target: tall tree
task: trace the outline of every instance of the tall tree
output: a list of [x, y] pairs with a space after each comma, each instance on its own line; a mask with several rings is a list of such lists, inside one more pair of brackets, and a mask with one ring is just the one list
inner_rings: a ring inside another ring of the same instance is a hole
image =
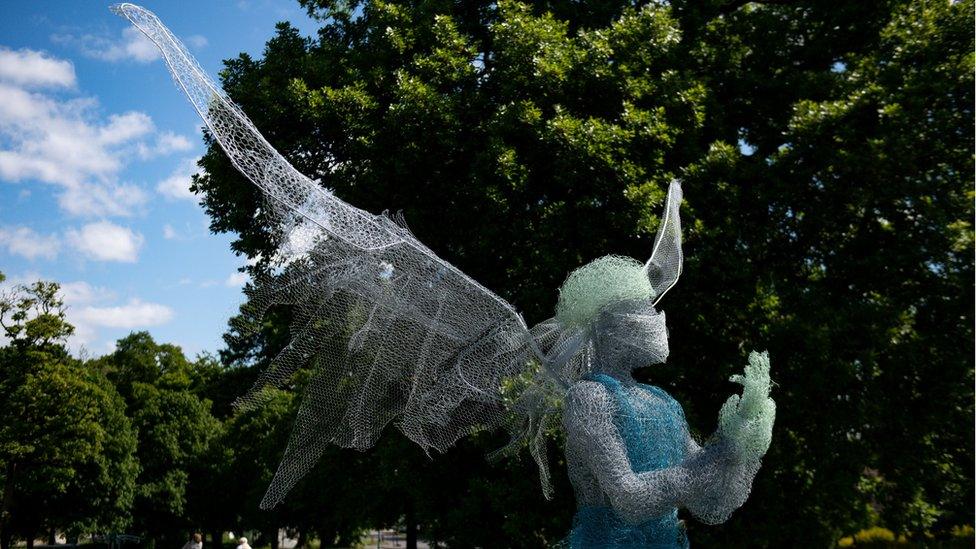
[[194, 393], [193, 384], [195, 377], [193, 366], [178, 346], [156, 343], [147, 332], [136, 332], [119, 340], [113, 353], [93, 361], [93, 367], [99, 368], [114, 382], [125, 399], [129, 416], [138, 433], [137, 455], [141, 465], [133, 507], [134, 529], [154, 540], [172, 544], [180, 542], [188, 529], [199, 526], [199, 517], [191, 516], [188, 500], [192, 484], [206, 480], [190, 477], [192, 471], [203, 472], [211, 442], [220, 433], [220, 423], [210, 413], [211, 402]]
[[[716, 352], [737, 342], [765, 340], [778, 365], [779, 413], [776, 439], [752, 501], [740, 513], [749, 534], [706, 528], [695, 537], [720, 542], [755, 535], [776, 545], [792, 534], [824, 545], [866, 524], [878, 524], [918, 537], [946, 532], [972, 514], [971, 433], [973, 361], [971, 351], [953, 342], [972, 340], [972, 234], [973, 2], [929, 2], [859, 3], [833, 11], [809, 6], [748, 6], [708, 25], [704, 37], [711, 58], [721, 67], [722, 121], [726, 134], [691, 171], [691, 184], [717, 186], [714, 205], [696, 210], [702, 228], [680, 296], [697, 304], [688, 336]], [[784, 501], [804, 501], [804, 511], [772, 523], [763, 519], [781, 510]], [[709, 392], [688, 395], [696, 409], [710, 410], [706, 398], [723, 390], [702, 379]], [[716, 283], [740, 290], [716, 293]], [[736, 151], [736, 138], [749, 155]]]

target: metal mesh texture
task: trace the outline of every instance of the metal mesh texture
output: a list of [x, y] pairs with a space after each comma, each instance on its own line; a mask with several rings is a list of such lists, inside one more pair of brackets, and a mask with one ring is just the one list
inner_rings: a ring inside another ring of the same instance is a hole
[[719, 432], [701, 448], [691, 438], [679, 405], [659, 389], [633, 382], [633, 368], [664, 362], [668, 355], [666, 317], [653, 307], [681, 274], [680, 183], [672, 183], [651, 258], [643, 266], [634, 260], [608, 256], [576, 270], [562, 287], [557, 316], [530, 329], [512, 306], [443, 260], [416, 239], [401, 220], [354, 208], [299, 172], [274, 150], [237, 106], [204, 73], [186, 49], [151, 12], [128, 3], [112, 7], [157, 44], [170, 71], [235, 167], [263, 192], [280, 246], [274, 275], [250, 300], [256, 314], [273, 305], [292, 307], [291, 341], [241, 401], [242, 406], [261, 406], [264, 387], [287, 385], [300, 368], [311, 372], [290, 441], [261, 507], [273, 507], [309, 471], [329, 444], [361, 449], [370, 448], [390, 422], [426, 451], [444, 451], [473, 430], [505, 426], [513, 439], [497, 456], [527, 447], [539, 465], [543, 491], [551, 490], [545, 447], [546, 433], [555, 427], [565, 429], [567, 462], [580, 507], [569, 545], [588, 546], [589, 534], [603, 536], [605, 545], [634, 539], [674, 541], [677, 507], [686, 507], [706, 522], [720, 522], [744, 501], [769, 442], [775, 408], [769, 398], [769, 363], [765, 355], [752, 355], [745, 375], [733, 379], [746, 387], [741, 398], [734, 394], [722, 409]]

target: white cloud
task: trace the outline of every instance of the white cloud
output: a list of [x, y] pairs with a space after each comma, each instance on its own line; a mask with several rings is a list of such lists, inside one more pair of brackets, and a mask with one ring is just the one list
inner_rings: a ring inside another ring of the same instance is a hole
[[93, 286], [87, 282], [83, 281], [74, 281], [61, 284], [61, 291], [65, 304], [70, 307], [87, 305], [112, 300], [116, 297], [112, 290], [103, 287]]
[[15, 227], [0, 227], [0, 247], [6, 248], [7, 252], [13, 255], [19, 255], [32, 261], [38, 258], [53, 259], [57, 256], [60, 246], [59, 238], [55, 235], [41, 235], [29, 227], [19, 226]]
[[52, 58], [43, 52], [28, 49], [12, 50], [0, 46], [0, 81], [8, 82], [19, 86], [30, 87], [54, 87], [71, 88], [76, 85], [76, 78], [74, 67], [69, 61]]
[[249, 278], [247, 274], [243, 272], [235, 272], [230, 274], [226, 280], [225, 285], [229, 287], [239, 287], [244, 286], [247, 282]]
[[144, 302], [138, 299], [131, 299], [127, 304], [118, 306], [108, 306], [104, 307], [88, 306], [80, 308], [74, 316], [86, 323], [93, 326], [102, 327], [130, 329], [160, 325], [170, 321], [174, 316], [173, 310], [168, 306], [156, 303]]
[[[91, 97], [65, 98], [31, 89], [31, 85], [45, 82], [74, 84], [74, 70], [70, 63], [30, 50], [13, 51], [0, 49], [0, 179], [13, 182], [36, 181], [59, 186], [58, 203], [69, 214], [97, 217], [134, 215], [149, 199], [147, 192], [132, 184], [120, 181], [120, 172], [133, 157], [145, 159], [190, 150], [193, 144], [188, 137], [169, 131], [158, 131], [148, 114], [136, 111], [102, 115], [97, 100]], [[54, 67], [55, 75], [46, 80], [36, 75], [46, 66]], [[13, 60], [12, 68], [6, 67], [4, 56]], [[70, 79], [65, 73], [65, 66], [71, 69]], [[40, 68], [24, 68], [32, 62]]]
[[86, 57], [112, 62], [131, 60], [142, 63], [148, 63], [159, 58], [158, 50], [144, 34], [134, 27], [125, 27], [118, 36], [113, 38], [103, 35], [86, 34], [77, 36], [69, 34], [57, 34], [50, 36], [53, 42], [75, 47]]
[[0, 138], [6, 138], [7, 147], [0, 150], [0, 178], [10, 181], [36, 180], [61, 187], [64, 194], [58, 198], [61, 205], [68, 213], [99, 215], [127, 215], [135, 207], [145, 202], [145, 194], [133, 186], [116, 183], [116, 176], [123, 166], [124, 148], [132, 140], [145, 136], [153, 131], [152, 120], [144, 113], [132, 112], [112, 116], [104, 121], [96, 120], [93, 113], [96, 102], [91, 99], [57, 100], [51, 97], [0, 83]]
[[31, 178], [68, 187], [82, 185], [93, 180], [107, 181], [122, 168], [123, 162], [118, 146], [153, 132], [152, 120], [144, 113], [132, 112], [110, 116], [106, 122], [94, 120], [95, 101], [91, 99], [59, 101], [47, 96], [0, 83], [0, 133], [6, 136], [12, 145], [10, 149], [0, 151], [0, 176], [7, 180], [18, 181]]
[[[100, 341], [100, 328], [136, 329], [159, 325], [171, 321], [175, 316], [173, 309], [163, 304], [142, 301], [137, 298], [131, 298], [123, 304], [114, 303], [117, 299], [115, 292], [107, 288], [93, 285], [85, 281], [73, 281], [60, 283], [62, 296], [66, 307], [66, 317], [68, 322], [75, 327], [75, 332], [68, 340], [68, 345], [74, 354], [79, 354], [94, 349], [96, 355], [114, 350], [115, 341]], [[27, 285], [39, 280], [52, 280], [35, 272], [13, 275], [0, 285], [0, 292], [10, 292], [15, 286], [23, 284]], [[6, 341], [0, 335], [0, 342]]]
[[143, 243], [144, 239], [142, 235], [127, 228], [105, 221], [84, 225], [80, 230], [72, 229], [66, 232], [66, 240], [80, 252], [89, 258], [97, 261], [136, 262], [138, 258], [138, 253]]
[[92, 217], [105, 216], [129, 216], [148, 201], [148, 193], [139, 187], [131, 184], [106, 183], [102, 184], [89, 184], [67, 187], [58, 197], [59, 206], [68, 213], [75, 215]]
[[198, 50], [203, 48], [207, 46], [209, 42], [208, 42], [207, 38], [201, 35], [191, 35], [185, 38], [185, 42], [191, 47]]
[[157, 136], [155, 143], [151, 146], [144, 143], [139, 143], [138, 147], [138, 151], [141, 158], [148, 159], [157, 156], [165, 155], [177, 152], [184, 152], [189, 150], [194, 146], [188, 137], [168, 131], [164, 131]]
[[174, 199], [197, 200], [196, 195], [190, 191], [191, 180], [192, 176], [199, 173], [199, 169], [196, 164], [197, 160], [193, 158], [188, 158], [183, 160], [179, 166], [172, 172], [170, 176], [159, 182], [156, 188], [159, 193], [169, 198]]
[[120, 115], [113, 114], [109, 116], [108, 123], [98, 129], [99, 142], [106, 145], [116, 145], [125, 143], [153, 132], [154, 126], [151, 118], [145, 113], [131, 111]]
[[[50, 36], [53, 42], [72, 46], [77, 48], [81, 53], [87, 57], [109, 62], [116, 62], [129, 60], [141, 63], [148, 63], [160, 58], [158, 50], [144, 34], [134, 27], [127, 27], [122, 30], [120, 35], [113, 38], [102, 35], [85, 34], [79, 36], [68, 34], [57, 34]], [[205, 37], [198, 35], [191, 35], [184, 40], [196, 50], [204, 47], [209, 43]]]
[[168, 240], [172, 240], [177, 238], [177, 234], [174, 228], [169, 224], [165, 224], [163, 227], [163, 237]]

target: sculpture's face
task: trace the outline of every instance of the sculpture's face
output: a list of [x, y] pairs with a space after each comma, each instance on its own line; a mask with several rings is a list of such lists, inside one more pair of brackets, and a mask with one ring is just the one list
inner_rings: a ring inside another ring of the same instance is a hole
[[669, 353], [665, 315], [655, 309], [649, 300], [622, 302], [602, 312], [595, 326], [594, 340], [596, 348], [596, 369], [618, 377], [629, 378], [632, 371], [638, 368], [662, 363], [666, 360]]

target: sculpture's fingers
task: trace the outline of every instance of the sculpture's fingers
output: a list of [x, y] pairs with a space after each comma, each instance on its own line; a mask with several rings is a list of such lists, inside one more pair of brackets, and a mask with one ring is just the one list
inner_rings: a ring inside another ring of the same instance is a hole
[[763, 384], [761, 380], [754, 379], [747, 376], [745, 381], [741, 400], [740, 399], [739, 413], [744, 417], [749, 418], [753, 418], [760, 413], [764, 399], [768, 396], [768, 385]]
[[748, 366], [746, 367], [747, 373], [751, 374], [758, 380], [763, 380], [768, 383], [770, 376], [770, 362], [767, 352], [758, 352], [754, 351], [750, 353]]
[[719, 414], [719, 427], [722, 432], [729, 436], [734, 436], [738, 428], [739, 419], [737, 418], [740, 399], [739, 395], [732, 394], [726, 401], [721, 408]]
[[749, 359], [750, 364], [754, 365], [763, 369], [768, 372], [770, 365], [769, 359], [767, 351], [759, 352], [753, 350], [750, 354]]

